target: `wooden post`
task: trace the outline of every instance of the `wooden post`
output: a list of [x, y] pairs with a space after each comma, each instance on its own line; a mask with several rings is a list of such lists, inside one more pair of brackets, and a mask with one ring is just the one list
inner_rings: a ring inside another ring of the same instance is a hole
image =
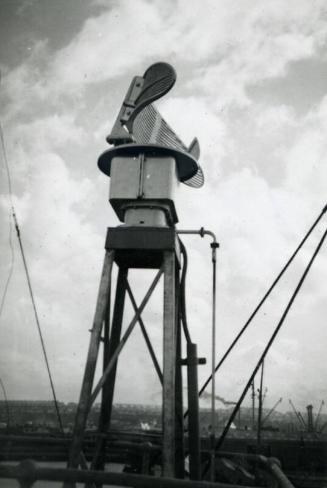
[[103, 323], [105, 318], [105, 314], [107, 307], [108, 294], [110, 286], [112, 267], [115, 253], [106, 251], [100, 284], [96, 308], [93, 325], [91, 332], [91, 339], [89, 347], [87, 361], [82, 386], [80, 397], [75, 419], [75, 423], [72, 443], [69, 456], [68, 468], [76, 468], [79, 466], [83, 440], [85, 431], [90, 402], [89, 402], [93, 384]]
[[176, 355], [175, 306], [175, 255], [174, 251], [164, 251], [164, 295], [163, 334], [163, 448], [162, 452], [163, 462], [163, 476], [170, 477], [174, 477], [175, 473], [175, 367]]
[[181, 335], [181, 325], [179, 305], [180, 284], [178, 267], [176, 264], [175, 269], [175, 308], [176, 340], [176, 362], [175, 385], [175, 477], [183, 479], [185, 470], [184, 466], [185, 462], [184, 443], [184, 423], [183, 400], [182, 360]]
[[[120, 267], [117, 280], [115, 303], [114, 306], [112, 322], [110, 341], [108, 339], [105, 334], [103, 365], [103, 371], [104, 371], [111, 359], [120, 341], [126, 292], [127, 269], [121, 269]], [[103, 386], [102, 392], [101, 411], [99, 422], [99, 432], [104, 433], [108, 431], [110, 427], [114, 391], [115, 385], [117, 365], [117, 360], [106, 382]], [[94, 457], [92, 463], [92, 467], [96, 469], [103, 469], [105, 442], [105, 438], [100, 437], [97, 442]]]
[[200, 440], [199, 417], [199, 407], [198, 384], [198, 365], [197, 348], [196, 344], [188, 342], [187, 347], [187, 366], [188, 388], [188, 403], [189, 417], [188, 421], [189, 429], [189, 449], [190, 471], [190, 480], [200, 480], [201, 478]]

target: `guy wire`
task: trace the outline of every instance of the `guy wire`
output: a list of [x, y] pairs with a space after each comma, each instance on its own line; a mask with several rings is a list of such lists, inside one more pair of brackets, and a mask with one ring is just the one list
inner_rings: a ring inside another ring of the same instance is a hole
[[[64, 433], [64, 431], [53, 381], [46, 350], [35, 302], [28, 269], [26, 261], [18, 223], [13, 202], [12, 185], [10, 172], [6, 150], [3, 131], [1, 121], [0, 122], [0, 138], [7, 176], [10, 202], [10, 212], [13, 219], [19, 244], [26, 276], [30, 295], [34, 312], [37, 327], [41, 343], [43, 353], [48, 374], [53, 397], [57, 416], [61, 432]], [[9, 284], [12, 275], [14, 262], [14, 251], [11, 238], [12, 230], [11, 218], [10, 220], [10, 224], [9, 243], [11, 248], [12, 254], [10, 271], [6, 283], [1, 301], [0, 310], [0, 314], [1, 314], [3, 307]], [[1, 71], [0, 73], [0, 81], [1, 79]]]
[[[275, 339], [286, 318], [291, 307], [301, 288], [310, 269], [324, 242], [327, 235], [327, 229], [326, 229], [318, 244], [298, 283], [282, 315], [276, 327], [265, 348], [252, 373], [237, 403], [234, 408], [232, 413], [222, 433], [215, 446], [216, 452], [221, 447], [226, 437], [232, 423], [246, 395], [251, 384]], [[210, 465], [210, 459], [203, 473], [204, 474], [207, 472]]]
[[[216, 366], [215, 373], [220, 368], [236, 344], [252, 321], [262, 306], [277, 284], [294, 259], [309, 237], [314, 229], [317, 225], [327, 210], [327, 205], [325, 205], [321, 212], [304, 237], [296, 249], [282, 269], [275, 279], [250, 316], [225, 353]], [[212, 379], [212, 374], [211, 374], [201, 388], [199, 392], [199, 397], [200, 397]]]

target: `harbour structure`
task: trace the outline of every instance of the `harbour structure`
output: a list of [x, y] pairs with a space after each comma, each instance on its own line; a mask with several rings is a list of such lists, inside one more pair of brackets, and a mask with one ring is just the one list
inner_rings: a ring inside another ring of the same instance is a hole
[[[179, 139], [152, 103], [168, 92], [176, 81], [175, 70], [166, 63], [154, 63], [144, 74], [133, 78], [108, 140], [112, 147], [101, 155], [98, 161], [99, 169], [110, 178], [110, 203], [123, 225], [108, 228], [105, 246], [105, 255], [89, 348], [66, 469], [39, 468], [29, 461], [23, 462], [19, 468], [0, 467], [1, 477], [18, 477], [22, 486], [31, 486], [38, 479], [64, 481], [66, 488], [75, 486], [75, 482], [85, 482], [87, 487], [111, 484], [126, 486], [194, 487], [225, 486], [220, 480], [222, 473], [230, 485], [265, 486], [269, 484], [289, 488], [293, 486], [276, 459], [264, 456], [260, 451], [253, 453], [223, 453], [220, 449], [248, 391], [287, 315], [317, 254], [322, 246], [326, 232], [319, 244], [239, 399], [220, 437], [216, 440], [215, 423], [215, 374], [254, 316], [326, 211], [326, 206], [297, 249], [269, 289], [250, 318], [217, 366], [215, 353], [216, 331], [216, 256], [218, 245], [214, 232], [203, 229], [177, 230], [178, 217], [174, 196], [180, 184], [186, 184], [196, 189], [204, 183], [203, 172], [198, 162], [200, 147], [196, 137], [188, 147]], [[109, 438], [117, 365], [120, 353], [138, 322], [162, 386], [162, 434], [159, 442], [134, 445], [134, 449], [142, 452], [136, 472], [119, 474], [105, 472], [106, 457], [111, 448]], [[196, 345], [192, 342], [186, 321], [185, 280], [187, 256], [185, 247], [180, 238], [181, 234], [194, 234], [211, 237], [212, 275], [212, 373], [206, 384], [198, 390], [197, 366], [205, 361], [198, 357]], [[142, 313], [161, 276], [163, 280], [163, 366], [161, 370], [142, 319]], [[212, 420], [210, 442], [206, 449], [202, 450], [199, 427], [199, 396], [211, 381], [212, 386], [211, 401]], [[139, 307], [128, 281], [129, 269], [152, 269], [158, 271]], [[101, 404], [98, 430], [91, 448], [86, 454], [85, 447], [87, 419], [91, 408], [101, 392]], [[123, 335], [122, 324], [126, 295], [130, 298], [135, 314]], [[182, 366], [187, 367], [188, 411], [183, 408]], [[102, 375], [98, 383], [94, 384], [95, 370], [102, 346]], [[113, 284], [112, 271], [114, 264], [118, 267], [117, 281]], [[186, 341], [187, 357], [182, 359], [182, 340]], [[111, 303], [111, 289], [116, 288], [114, 304]], [[187, 433], [184, 426], [188, 416]]]

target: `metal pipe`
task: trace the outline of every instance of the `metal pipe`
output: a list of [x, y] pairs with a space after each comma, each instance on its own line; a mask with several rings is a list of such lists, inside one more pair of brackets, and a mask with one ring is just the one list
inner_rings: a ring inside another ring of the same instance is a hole
[[[216, 398], [215, 377], [216, 373], [215, 369], [216, 355], [216, 248], [218, 245], [216, 241], [214, 236], [214, 240], [211, 244], [212, 252], [213, 274], [212, 303], [212, 363], [211, 367], [212, 371], [212, 387], [211, 410], [211, 419], [212, 429], [211, 436], [212, 444], [211, 455], [212, 459], [211, 466], [211, 482], [215, 481], [215, 439], [216, 425], [215, 410], [216, 412], [215, 403]], [[206, 233], [212, 236], [212, 233]]]
[[27, 460], [15, 466], [5, 465], [0, 465], [0, 478], [14, 479], [18, 479], [22, 487], [31, 486], [38, 480], [47, 481], [63, 481], [73, 483], [91, 483], [109, 485], [128, 486], [136, 488], [232, 488], [250, 488], [245, 486], [226, 484], [228, 483], [213, 483], [205, 481], [187, 480], [181, 480], [172, 478], [148, 476], [147, 475], [120, 473], [79, 470], [74, 469], [52, 468], [38, 467], [33, 461]]
[[205, 237], [203, 236], [208, 235], [212, 237], [214, 243], [217, 243], [217, 240], [215, 234], [211, 231], [207, 230], [202, 227], [198, 230], [191, 229], [189, 230], [177, 230], [176, 232], [179, 234], [199, 235], [202, 237]]
[[278, 460], [274, 458], [268, 458], [267, 461], [267, 465], [271, 473], [275, 478], [278, 482], [279, 487], [282, 488], [294, 488], [294, 486], [282, 470], [280, 466], [280, 464]]
[[294, 486], [291, 482], [287, 477], [281, 468], [281, 464], [279, 460], [275, 457], [271, 457], [267, 458], [266, 456], [255, 454], [239, 453], [225, 452], [217, 453], [217, 457], [239, 458], [241, 460], [249, 462], [258, 465], [270, 473], [275, 479], [277, 481], [280, 488], [294, 488]]
[[195, 235], [199, 235], [203, 238], [206, 234], [212, 238], [211, 248], [212, 250], [212, 263], [213, 267], [212, 280], [212, 353], [211, 357], [212, 361], [211, 369], [212, 369], [211, 375], [212, 379], [211, 402], [211, 464], [210, 462], [211, 470], [211, 481], [214, 481], [215, 473], [215, 432], [216, 430], [215, 407], [216, 394], [215, 389], [215, 377], [216, 371], [215, 367], [216, 349], [216, 251], [219, 246], [215, 235], [212, 231], [206, 230], [202, 227], [198, 230], [177, 230], [177, 234]]

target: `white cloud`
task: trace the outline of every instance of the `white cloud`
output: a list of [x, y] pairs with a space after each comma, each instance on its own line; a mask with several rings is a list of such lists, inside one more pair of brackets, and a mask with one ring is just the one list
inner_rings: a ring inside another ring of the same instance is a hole
[[[119, 223], [107, 203], [107, 179], [96, 171], [96, 156], [106, 147], [101, 138], [110, 127], [113, 106], [118, 107], [131, 76], [142, 73], [154, 60], [171, 61], [179, 74], [171, 97], [160, 103], [163, 115], [187, 144], [195, 134], [199, 138], [202, 151], [201, 163], [206, 173], [206, 186], [200, 191], [182, 187], [177, 202], [181, 228], [198, 228], [203, 225], [215, 231], [221, 244], [219, 252], [219, 349], [230, 342], [255, 304], [291, 253], [325, 201], [326, 164], [325, 159], [326, 99], [304, 116], [285, 106], [274, 106], [251, 98], [246, 89], [270, 77], [287, 76], [287, 68], [292, 61], [319, 56], [326, 29], [324, 2], [249, 2], [205, 2], [125, 0], [108, 4], [108, 10], [86, 20], [80, 31], [66, 47], [50, 54], [46, 41], [36, 39], [30, 58], [3, 76], [2, 90], [4, 127], [13, 177], [15, 200], [50, 355], [61, 396], [68, 399], [71, 388], [77, 393], [87, 347], [89, 325], [92, 319], [102, 258], [106, 226]], [[18, 263], [3, 321], [7, 363], [14, 361], [14, 391], [17, 396], [23, 383], [19, 362], [24, 363], [30, 377], [36, 376], [42, 357], [29, 357], [29, 349], [37, 350], [37, 336], [31, 337], [28, 327], [19, 333], [23, 316], [26, 325], [33, 321], [21, 267]], [[188, 287], [189, 323], [201, 354], [210, 357], [210, 255], [209, 240], [186, 239], [190, 256]], [[255, 325], [231, 374], [220, 379], [229, 398], [234, 395], [235, 373], [241, 374], [242, 364], [251, 343], [260, 345], [280, 311], [314, 245], [312, 240], [304, 255], [281, 287], [281, 297], [274, 298], [260, 328]], [[291, 365], [291, 388], [295, 391], [300, 381], [298, 370], [299, 344], [285, 328], [284, 340], [271, 356], [275, 366]], [[326, 316], [318, 283], [323, 279], [325, 259], [321, 260], [310, 287], [304, 291], [302, 306], [308, 315]], [[139, 400], [156, 384], [149, 372], [142, 372], [143, 343], [134, 337], [125, 361], [133, 355], [138, 378]], [[156, 349], [161, 350], [161, 327], [157, 310], [160, 299], [159, 294], [147, 314]], [[122, 385], [117, 399], [130, 398], [130, 377], [127, 369], [122, 373]], [[300, 328], [305, 326], [304, 316], [294, 315], [290, 326], [294, 335], [295, 316]], [[4, 233], [1, 242], [2, 256], [9, 256]], [[17, 349], [10, 351], [10, 331], [14, 331]], [[13, 289], [23, 297], [15, 308]], [[33, 396], [42, 391], [46, 381], [45, 376], [40, 389], [33, 387]], [[294, 357], [286, 361], [284, 352], [290, 349]], [[138, 291], [142, 280], [139, 276], [134, 282]], [[322, 334], [322, 326], [318, 319], [317, 335]], [[70, 369], [71, 383], [64, 373]], [[279, 385], [271, 379], [271, 390]], [[309, 361], [306, 350], [303, 365]], [[24, 353], [17, 353], [25, 343]], [[201, 379], [208, 369], [201, 369]]]

